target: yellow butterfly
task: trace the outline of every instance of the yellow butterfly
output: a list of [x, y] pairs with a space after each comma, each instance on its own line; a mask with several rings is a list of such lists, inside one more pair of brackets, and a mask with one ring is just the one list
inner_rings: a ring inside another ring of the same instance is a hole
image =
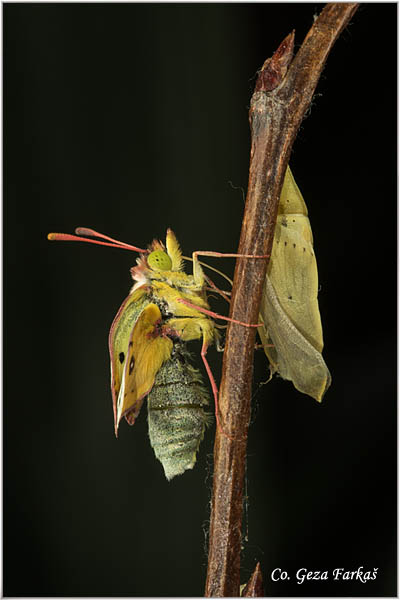
[[[198, 446], [203, 436], [205, 426], [209, 419], [203, 409], [207, 395], [202, 386], [200, 374], [189, 365], [185, 342], [202, 339], [201, 356], [210, 379], [215, 401], [217, 422], [218, 418], [218, 391], [206, 357], [208, 346], [220, 338], [212, 316], [232, 321], [211, 311], [207, 301], [206, 285], [209, 280], [205, 275], [198, 259], [199, 254], [227, 256], [212, 252], [193, 252], [193, 274], [189, 275], [183, 271], [183, 257], [176, 237], [170, 228], [167, 232], [165, 245], [160, 241], [154, 240], [147, 251], [116, 240], [87, 228], [77, 228], [77, 236], [66, 234], [48, 234], [49, 240], [83, 241], [133, 250], [141, 253], [135, 266], [130, 270], [134, 283], [129, 295], [122, 304], [112, 324], [109, 336], [109, 346], [111, 365], [111, 383], [113, 402], [115, 434], [123, 417], [133, 426], [146, 396], [153, 398], [153, 406], [161, 396], [159, 379], [168, 376], [166, 384], [171, 398], [180, 411], [179, 427], [175, 431], [175, 447], [183, 444], [176, 432], [181, 428], [187, 441], [186, 449], [177, 460], [177, 450], [166, 454], [157, 449], [156, 454], [162, 461], [167, 477], [171, 477], [193, 467]], [[163, 407], [171, 413], [171, 405], [164, 402]], [[154, 448], [163, 446], [158, 438], [154, 443]], [[187, 391], [182, 390], [182, 381], [186, 381]], [[96, 240], [78, 236], [95, 236]], [[196, 433], [188, 431], [192, 427]]]

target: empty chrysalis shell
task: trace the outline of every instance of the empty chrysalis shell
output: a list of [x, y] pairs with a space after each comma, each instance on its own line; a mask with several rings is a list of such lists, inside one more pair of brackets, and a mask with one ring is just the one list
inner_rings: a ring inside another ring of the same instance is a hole
[[282, 378], [292, 381], [296, 389], [320, 401], [331, 383], [331, 376], [321, 354], [323, 346], [322, 328], [318, 302], [318, 274], [311, 229], [307, 208], [301, 193], [288, 166], [281, 195], [271, 257], [264, 286], [260, 315], [265, 327], [259, 329], [264, 349], [270, 362], [271, 375], [277, 371]]
[[163, 465], [165, 475], [168, 480], [194, 467], [196, 460], [196, 455], [204, 435], [205, 428], [213, 417], [203, 409], [209, 404], [209, 398], [207, 390], [204, 386], [200, 372], [189, 363], [189, 355], [183, 343], [175, 343], [169, 359], [162, 365], [155, 378], [153, 387], [148, 397], [148, 421], [150, 442], [157, 458]]

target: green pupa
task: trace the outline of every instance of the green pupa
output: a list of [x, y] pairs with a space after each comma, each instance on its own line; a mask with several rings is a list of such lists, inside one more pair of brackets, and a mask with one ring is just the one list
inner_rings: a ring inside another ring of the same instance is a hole
[[171, 356], [161, 367], [156, 375], [153, 387], [148, 396], [148, 422], [150, 442], [153, 448], [157, 459], [162, 463], [167, 481], [194, 467], [196, 460], [196, 455], [204, 435], [205, 429], [212, 419], [212, 415], [206, 412], [205, 408], [209, 403], [209, 395], [207, 390], [204, 386], [200, 372], [189, 363], [190, 355], [184, 343], [175, 342], [172, 351]]

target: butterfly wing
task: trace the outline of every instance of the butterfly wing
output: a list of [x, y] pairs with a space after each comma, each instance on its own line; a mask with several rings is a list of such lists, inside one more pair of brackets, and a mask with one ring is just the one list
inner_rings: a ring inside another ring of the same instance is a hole
[[126, 355], [129, 343], [129, 339], [135, 324], [142, 311], [149, 303], [145, 288], [139, 288], [125, 299], [117, 313], [112, 323], [109, 335], [109, 347], [111, 367], [111, 385], [113, 401], [114, 420], [116, 423], [117, 407], [117, 400], [121, 384]]
[[112, 387], [115, 431], [117, 432], [120, 420], [124, 415], [130, 424], [134, 423], [145, 397], [150, 391], [154, 383], [154, 379], [163, 362], [170, 357], [172, 349], [172, 341], [163, 334], [161, 324], [161, 314], [158, 306], [149, 301], [146, 290], [140, 288], [124, 301], [115, 319], [110, 332], [109, 343], [111, 361]]

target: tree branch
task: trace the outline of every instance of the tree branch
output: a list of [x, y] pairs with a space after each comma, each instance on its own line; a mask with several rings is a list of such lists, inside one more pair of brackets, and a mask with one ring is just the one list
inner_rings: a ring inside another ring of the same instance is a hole
[[253, 573], [252, 574], [248, 582], [245, 586], [241, 592], [241, 597], [264, 597], [263, 583], [261, 570], [259, 561], [258, 562]]
[[[292, 148], [299, 126], [310, 103], [327, 57], [334, 43], [357, 9], [357, 4], [332, 3], [326, 5], [310, 30], [293, 61], [294, 32], [289, 34], [272, 57], [265, 62], [259, 74], [252, 98], [249, 116], [252, 140], [247, 198], [238, 253], [243, 254], [263, 255], [271, 253], [277, 212], [282, 184]], [[231, 324], [228, 328], [219, 396], [220, 419], [223, 431], [217, 428], [214, 449], [214, 471], [207, 578], [205, 595], [209, 597], [239, 597], [242, 508], [242, 498], [250, 409], [255, 329]], [[236, 264], [230, 317], [244, 322], [257, 323], [268, 259], [238, 259]]]

